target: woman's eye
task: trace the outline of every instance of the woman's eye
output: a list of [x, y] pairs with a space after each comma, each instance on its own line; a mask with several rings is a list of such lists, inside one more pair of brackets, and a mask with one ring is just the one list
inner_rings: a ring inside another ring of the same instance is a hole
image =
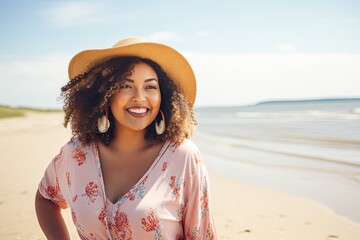
[[125, 85], [121, 85], [120, 88], [120, 89], [131, 88], [131, 86], [126, 84]]
[[145, 89], [156, 89], [158, 88], [154, 85], [149, 85], [145, 87], [147, 88]]

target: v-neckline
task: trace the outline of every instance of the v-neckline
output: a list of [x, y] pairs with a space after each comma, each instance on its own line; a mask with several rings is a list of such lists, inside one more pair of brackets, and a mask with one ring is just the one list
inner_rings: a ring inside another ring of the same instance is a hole
[[93, 143], [94, 150], [97, 163], [98, 171], [103, 194], [104, 196], [105, 201], [109, 203], [111, 205], [115, 205], [124, 203], [128, 198], [131, 192], [138, 187], [139, 184], [143, 182], [145, 178], [149, 175], [151, 171], [159, 161], [170, 143], [168, 139], [161, 148], [157, 156], [154, 160], [152, 164], [150, 166], [137, 182], [122, 196], [114, 202], [111, 201], [108, 197], [106, 193], [105, 184], [101, 164], [99, 148], [99, 144], [96, 142]]

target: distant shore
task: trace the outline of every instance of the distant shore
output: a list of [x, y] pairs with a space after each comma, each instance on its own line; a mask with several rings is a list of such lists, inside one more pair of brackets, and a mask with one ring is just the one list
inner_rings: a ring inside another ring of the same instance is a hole
[[287, 100], [274, 100], [262, 101], [255, 104], [253, 105], [275, 104], [277, 104], [300, 103], [298, 104], [305, 103], [320, 103], [339, 102], [360, 101], [360, 98], [321, 98], [317, 99], [305, 99]]

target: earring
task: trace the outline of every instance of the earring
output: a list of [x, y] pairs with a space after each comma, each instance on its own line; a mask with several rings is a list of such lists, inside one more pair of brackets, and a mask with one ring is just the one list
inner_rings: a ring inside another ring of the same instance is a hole
[[108, 117], [108, 110], [106, 110], [106, 114], [99, 118], [98, 119], [97, 121], [98, 127], [99, 132], [103, 133], [107, 132], [110, 126], [110, 123]]
[[165, 129], [165, 118], [163, 113], [162, 110], [159, 110], [159, 111], [161, 114], [162, 118], [160, 122], [158, 124], [155, 120], [155, 128], [157, 135], [160, 135], [164, 133]]

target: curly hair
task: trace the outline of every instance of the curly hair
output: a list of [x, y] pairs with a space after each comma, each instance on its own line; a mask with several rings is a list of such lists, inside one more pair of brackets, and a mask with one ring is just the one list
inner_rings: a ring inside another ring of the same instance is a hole
[[[102, 141], [104, 144], [109, 145], [114, 136], [114, 132], [115, 120], [110, 108], [112, 96], [118, 91], [127, 76], [131, 75], [136, 64], [143, 62], [152, 67], [157, 74], [161, 93], [161, 103], [160, 108], [164, 113], [166, 129], [163, 134], [157, 135], [155, 129], [155, 122], [162, 118], [160, 113], [153, 122], [146, 128], [145, 135], [145, 139], [149, 141], [163, 141], [170, 140], [174, 142], [179, 143], [192, 136], [196, 122], [191, 105], [178, 86], [176, 86], [163, 69], [158, 64], [151, 60], [135, 57], [117, 57], [112, 58], [93, 66], [86, 72], [75, 77], [67, 84], [61, 88], [61, 96], [64, 100], [64, 106], [63, 108], [65, 113], [64, 122], [65, 127], [70, 123], [73, 136], [77, 135], [82, 143], [87, 145], [94, 141]], [[110, 127], [106, 133], [100, 133], [97, 126], [97, 119], [105, 114], [107, 109], [110, 123]]]

